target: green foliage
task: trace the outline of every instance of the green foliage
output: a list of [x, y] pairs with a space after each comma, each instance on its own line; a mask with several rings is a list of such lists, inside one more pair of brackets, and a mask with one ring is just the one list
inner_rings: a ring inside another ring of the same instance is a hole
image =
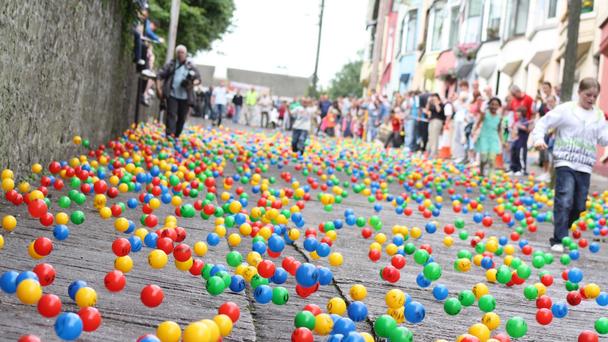
[[350, 62], [344, 65], [331, 82], [328, 91], [330, 98], [334, 99], [340, 96], [360, 96], [363, 91], [363, 87], [360, 81], [360, 74], [363, 62], [360, 60], [358, 61]]
[[[188, 48], [189, 53], [193, 54], [199, 50], [209, 49], [214, 41], [220, 38], [228, 29], [231, 23], [235, 7], [232, 0], [181, 0], [180, 13], [177, 36], [177, 45], [182, 44]], [[157, 23], [156, 33], [166, 39], [168, 33], [170, 21], [170, 16], [171, 0], [149, 0], [149, 6], [150, 18]], [[154, 49], [158, 66], [164, 64], [166, 55], [166, 44], [155, 44]]]

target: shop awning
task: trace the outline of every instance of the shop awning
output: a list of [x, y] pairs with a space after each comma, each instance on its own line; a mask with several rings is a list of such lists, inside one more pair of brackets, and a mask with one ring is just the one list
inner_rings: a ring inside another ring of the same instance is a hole
[[522, 63], [522, 59], [517, 59], [519, 60], [513, 60], [503, 63], [503, 64], [501, 68], [501, 72], [502, 72], [510, 76], [513, 76], [517, 71]]
[[437, 62], [437, 60], [435, 56], [430, 56], [426, 57], [423, 65], [423, 69], [425, 78], [430, 79], [434, 79]]
[[478, 76], [485, 79], [487, 80], [490, 79], [497, 67], [498, 58], [498, 54], [500, 50], [500, 43], [497, 39], [496, 41], [489, 41], [482, 43], [477, 53], [475, 64], [475, 71]]
[[453, 50], [445, 50], [439, 54], [435, 70], [435, 77], [439, 77], [447, 75], [451, 73], [455, 69], [456, 65], [456, 58]]
[[409, 73], [402, 73], [400, 76], [400, 82], [404, 84], [407, 84], [411, 77], [411, 74]]
[[459, 64], [456, 69], [456, 78], [460, 79], [463, 78], [467, 78], [470, 73], [474, 67], [475, 65], [475, 61], [471, 60], [472, 61], [465, 61]]

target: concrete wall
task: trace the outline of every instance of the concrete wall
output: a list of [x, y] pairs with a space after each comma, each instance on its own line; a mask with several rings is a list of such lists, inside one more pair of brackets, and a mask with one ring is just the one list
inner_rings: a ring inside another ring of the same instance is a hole
[[130, 49], [123, 47], [130, 46], [132, 36], [124, 33], [121, 2], [126, 0], [34, 0], [30, 1], [14, 0], [3, 0], [0, 10], [0, 98], [0, 169], [7, 167], [19, 172], [22, 177], [27, 175], [21, 171], [29, 168], [32, 163], [39, 162], [46, 166], [53, 159], [64, 159], [77, 153], [84, 153], [82, 149], [78, 151], [71, 142], [73, 136], [78, 134], [96, 144], [106, 142], [108, 138], [117, 136], [132, 122], [135, 91], [134, 67]]

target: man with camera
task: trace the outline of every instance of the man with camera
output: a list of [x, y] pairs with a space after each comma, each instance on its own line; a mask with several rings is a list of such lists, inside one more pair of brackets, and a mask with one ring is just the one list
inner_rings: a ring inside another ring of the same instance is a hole
[[[158, 98], [166, 102], [167, 113], [165, 118], [166, 132], [167, 136], [179, 137], [183, 129], [190, 107], [194, 105], [195, 98], [193, 91], [194, 86], [200, 84], [200, 75], [197, 69], [187, 58], [187, 50], [185, 46], [179, 45], [175, 49], [176, 58], [170, 61], [158, 72], [157, 81]], [[160, 80], [164, 81], [161, 87]]]

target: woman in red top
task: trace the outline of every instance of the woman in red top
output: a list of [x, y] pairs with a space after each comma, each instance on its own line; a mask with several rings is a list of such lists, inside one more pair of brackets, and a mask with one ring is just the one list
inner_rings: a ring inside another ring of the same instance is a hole
[[402, 130], [402, 121], [397, 114], [396, 109], [392, 109], [390, 113], [389, 120], [391, 127], [391, 132], [385, 144], [385, 148], [388, 148], [391, 141], [394, 148], [399, 148], [402, 143], [402, 138], [401, 134]]

